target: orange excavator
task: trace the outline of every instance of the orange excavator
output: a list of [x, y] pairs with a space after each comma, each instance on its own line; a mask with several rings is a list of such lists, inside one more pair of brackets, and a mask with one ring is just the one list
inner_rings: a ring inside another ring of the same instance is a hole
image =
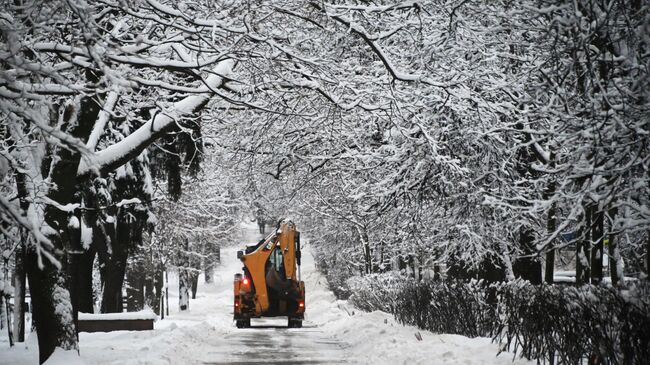
[[247, 246], [245, 250], [237, 251], [237, 258], [243, 262], [243, 273], [235, 273], [234, 284], [234, 319], [238, 328], [250, 327], [250, 318], [288, 316], [288, 328], [300, 328], [304, 319], [305, 305], [305, 291], [304, 282], [300, 280], [301, 251], [300, 246], [300, 234], [292, 222], [284, 222], [278, 225], [277, 230], [255, 244]]

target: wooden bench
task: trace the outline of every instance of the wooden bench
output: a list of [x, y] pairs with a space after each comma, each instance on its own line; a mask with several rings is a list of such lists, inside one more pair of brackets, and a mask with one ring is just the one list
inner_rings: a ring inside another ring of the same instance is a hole
[[153, 324], [156, 319], [156, 315], [151, 311], [144, 310], [139, 312], [114, 313], [100, 314], [79, 313], [77, 327], [79, 332], [93, 332], [130, 331], [134, 331], [153, 330]]

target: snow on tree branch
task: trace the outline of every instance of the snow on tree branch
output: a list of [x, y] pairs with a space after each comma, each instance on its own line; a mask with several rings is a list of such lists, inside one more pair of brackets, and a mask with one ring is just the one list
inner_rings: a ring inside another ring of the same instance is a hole
[[[160, 112], [153, 118], [121, 141], [95, 153], [87, 159], [81, 161], [78, 171], [78, 176], [85, 176], [93, 172], [113, 170], [138, 155], [150, 144], [161, 136], [176, 128], [179, 118], [194, 114], [207, 103], [210, 97], [210, 91], [202, 94], [188, 96], [174, 104], [169, 112]], [[213, 69], [213, 73], [206, 80], [206, 85], [212, 89], [220, 88], [231, 73], [236, 61], [231, 59], [222, 61]]]

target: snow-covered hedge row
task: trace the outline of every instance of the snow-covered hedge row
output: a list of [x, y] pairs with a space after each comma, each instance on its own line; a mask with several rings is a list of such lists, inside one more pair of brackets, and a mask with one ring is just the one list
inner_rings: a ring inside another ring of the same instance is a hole
[[314, 256], [316, 266], [319, 271], [324, 274], [327, 280], [329, 288], [338, 299], [348, 299], [351, 294], [351, 291], [347, 282], [348, 278], [355, 277], [351, 267], [341, 260], [337, 260], [338, 256], [339, 256], [337, 252], [325, 252], [330, 246], [325, 245], [315, 240], [312, 244], [312, 252]]
[[495, 306], [488, 304], [491, 292], [493, 296], [494, 290], [486, 290], [484, 285], [480, 282], [464, 283], [460, 282], [416, 281], [402, 277], [392, 273], [386, 274], [375, 274], [348, 280], [348, 284], [354, 293], [350, 296], [350, 300], [357, 308], [368, 311], [380, 310], [392, 313], [399, 322], [439, 333], [461, 334], [470, 337], [484, 336], [489, 335], [493, 327], [492, 323], [495, 316]]
[[644, 282], [626, 290], [597, 286], [584, 286], [579, 288], [567, 286], [534, 285], [521, 281], [488, 285], [480, 282], [447, 282], [439, 281], [419, 282], [386, 274], [347, 280], [353, 292], [349, 300], [356, 306], [365, 311], [380, 310], [392, 313], [399, 322], [438, 333], [453, 333], [470, 337], [491, 336], [502, 344], [501, 349], [514, 351], [530, 359], [546, 361], [554, 354], [556, 364], [575, 364], [584, 359], [610, 364], [646, 364], [650, 356], [650, 285]]
[[526, 282], [515, 281], [511, 283], [495, 285], [498, 293], [497, 316], [493, 332], [495, 340], [499, 340], [512, 350], [516, 350], [526, 357], [533, 359], [549, 359], [551, 354], [555, 354], [557, 364], [575, 364], [588, 357], [592, 363], [613, 364], [647, 364], [650, 357], [650, 285], [644, 281], [628, 289], [624, 290], [600, 286], [584, 286], [579, 288], [567, 286], [532, 285]]
[[379, 310], [392, 313], [394, 311], [393, 307], [397, 301], [397, 297], [402, 291], [404, 279], [396, 273], [387, 273], [383, 274], [372, 274], [361, 277], [353, 277], [347, 280], [346, 286], [351, 293], [349, 300], [358, 308], [365, 311], [370, 311]]

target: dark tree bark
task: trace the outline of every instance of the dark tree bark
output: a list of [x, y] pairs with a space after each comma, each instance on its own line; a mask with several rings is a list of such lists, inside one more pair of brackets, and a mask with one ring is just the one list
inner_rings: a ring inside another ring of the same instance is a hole
[[615, 208], [610, 209], [608, 214], [610, 219], [609, 232], [608, 241], [609, 239], [608, 248], [609, 265], [611, 282], [613, 286], [618, 286], [620, 278], [618, 272], [618, 268], [620, 257], [617, 244], [616, 237], [614, 222], [617, 214], [617, 208], [613, 207]]
[[364, 226], [363, 230], [359, 230], [360, 237], [362, 241], [363, 253], [364, 260], [365, 274], [369, 274], [373, 272], [372, 258], [370, 246], [369, 237]]
[[209, 284], [213, 282], [214, 268], [214, 264], [206, 259], [206, 261], [204, 265], [204, 277], [206, 284]]
[[178, 201], [181, 195], [182, 191], [181, 164], [181, 160], [177, 144], [175, 138], [172, 136], [168, 136], [166, 145], [165, 146], [168, 152], [166, 156], [167, 182], [168, 193], [172, 201]]
[[87, 249], [84, 249], [82, 253], [78, 254], [73, 257], [73, 266], [76, 270], [74, 275], [76, 282], [76, 293], [72, 295], [73, 303], [73, 307], [75, 307], [75, 312], [92, 313], [94, 312], [94, 297], [92, 276], [94, 260], [96, 255], [96, 251], [92, 246]]
[[[553, 284], [554, 280], [555, 250], [555, 240], [549, 241], [549, 243], [545, 257], [545, 282], [549, 284]], [[556, 203], [553, 201], [549, 210], [547, 218], [547, 232], [549, 235], [553, 235], [557, 227], [556, 218]], [[545, 196], [546, 199], [552, 198], [555, 193], [556, 187], [556, 183], [552, 180], [549, 184]], [[555, 154], [551, 152], [549, 164], [551, 168], [555, 168]]]
[[[71, 250], [69, 257], [69, 264], [68, 268], [70, 281], [70, 295], [72, 303], [73, 313], [73, 317], [76, 325], [78, 318], [78, 312], [93, 312], [92, 268], [92, 260], [94, 260], [94, 251], [87, 252], [82, 245], [81, 240], [81, 232], [80, 227], [69, 227], [69, 237]], [[81, 216], [77, 213], [76, 217], [80, 220]]]
[[[547, 246], [547, 251], [545, 259], [545, 282], [549, 284], [553, 284], [554, 280], [555, 251], [555, 246], [554, 241], [551, 241], [548, 248]], [[548, 214], [547, 232], [552, 235], [556, 228], [555, 205], [554, 202]]]
[[191, 279], [188, 268], [190, 265], [190, 259], [188, 254], [189, 250], [189, 242], [187, 238], [184, 239], [184, 244], [179, 255], [180, 259], [179, 264], [179, 307], [180, 311], [189, 310], [189, 299], [191, 284]]
[[155, 274], [154, 267], [150, 261], [147, 266], [146, 264], [144, 268], [145, 272], [143, 273], [144, 281], [144, 294], [143, 299], [145, 304], [150, 308], [155, 309], [157, 297], [155, 291]]
[[578, 239], [576, 246], [576, 285], [579, 286], [590, 283], [590, 271], [589, 262], [591, 247], [591, 222], [592, 208], [589, 206], [584, 206], [585, 216], [579, 230]]
[[520, 236], [519, 245], [522, 251], [523, 257], [517, 258], [513, 264], [513, 271], [516, 278], [521, 278], [529, 281], [533, 284], [542, 284], [542, 270], [541, 263], [536, 256], [536, 249], [534, 245], [534, 238], [533, 233], [530, 229], [522, 228], [520, 232]]
[[123, 300], [122, 289], [124, 282], [128, 252], [127, 247], [133, 239], [133, 225], [128, 222], [128, 215], [118, 214], [117, 222], [117, 226], [115, 230], [115, 239], [110, 245], [111, 249], [109, 259], [104, 263], [104, 286], [101, 313], [114, 313], [123, 311]]
[[[16, 250], [15, 255], [14, 286], [14, 329], [13, 331], [15, 342], [24, 342], [25, 338], [25, 314], [24, 307], [26, 291], [26, 277], [24, 267], [24, 259], [25, 251], [23, 246], [19, 246]], [[23, 231], [21, 235], [24, 243], [28, 238], [27, 234]]]
[[[57, 347], [67, 350], [78, 350], [78, 341], [69, 287], [66, 252], [72, 250], [68, 226], [68, 213], [52, 205], [47, 205], [44, 213], [45, 223], [52, 229], [47, 235], [54, 247], [53, 256], [63, 265], [59, 268], [40, 254], [35, 245], [27, 247], [25, 265], [30, 287], [33, 306], [33, 317], [36, 322], [39, 347], [39, 360], [41, 364], [48, 359]], [[59, 148], [53, 152], [57, 155], [51, 168], [49, 178], [57, 187], [48, 191], [48, 198], [63, 205], [78, 202], [79, 196], [77, 190], [78, 182], [76, 178], [81, 154], [69, 149]], [[85, 142], [97, 117], [100, 107], [93, 97], [89, 96], [82, 99], [76, 121], [73, 115], [67, 115], [68, 134]]]
[[604, 228], [604, 212], [601, 210], [596, 212], [593, 218], [594, 220], [592, 230], [592, 240], [594, 243], [591, 253], [591, 280], [592, 284], [598, 284], [602, 282], [603, 276], [603, 250]]
[[194, 269], [190, 272], [191, 284], [191, 297], [192, 299], [196, 299], [196, 294], [198, 289], [198, 285], [199, 271], [195, 269]]
[[[70, 245], [72, 249], [70, 256], [69, 274], [70, 278], [70, 292], [73, 309], [73, 315], [76, 325], [78, 318], [78, 312], [90, 313], [94, 313], [94, 298], [92, 278], [93, 264], [96, 253], [94, 245], [90, 245], [86, 249], [81, 242], [81, 227], [70, 227]], [[81, 214], [76, 214], [80, 222], [85, 218]]]
[[154, 300], [151, 304], [152, 308], [153, 308], [154, 312], [164, 318], [164, 304], [163, 300], [165, 292], [164, 291], [164, 271], [162, 267], [157, 266], [155, 269], [154, 278], [155, 296]]
[[[15, 288], [14, 299], [14, 336], [17, 342], [24, 342], [25, 336], [25, 310], [24, 306], [26, 294], [25, 250], [27, 246], [30, 238], [29, 234], [25, 229], [21, 229], [20, 233], [21, 241], [21, 245], [17, 247], [15, 255], [14, 288]], [[30, 204], [28, 198], [28, 194], [26, 182], [26, 177], [24, 173], [18, 173], [16, 176], [16, 184], [20, 207], [24, 214], [29, 208]]]
[[180, 311], [184, 311], [189, 310], [189, 297], [190, 293], [191, 281], [189, 275], [188, 270], [184, 268], [179, 268], [179, 307]]
[[215, 266], [220, 262], [220, 247], [215, 244], [206, 244], [204, 254], [204, 274], [206, 283], [213, 283], [214, 270]]
[[645, 251], [646, 255], [646, 280], [650, 281], [650, 230], [645, 233], [647, 234], [646, 243], [646, 247]]
[[[13, 335], [13, 329], [11, 323], [10, 297], [10, 294], [7, 292], [0, 294], [0, 310], [2, 311], [2, 315], [0, 315], [0, 324], [6, 325], [9, 343], [9, 346], [12, 347], [14, 346]], [[0, 330], [2, 327], [0, 325]]]
[[145, 300], [145, 288], [147, 276], [143, 263], [139, 260], [130, 260], [127, 271], [126, 280], [127, 311], [132, 312], [141, 310], [144, 308]]
[[[541, 262], [538, 256], [539, 253], [534, 244], [535, 239], [533, 230], [528, 226], [522, 226], [519, 232], [519, 246], [522, 256], [515, 260], [512, 266], [515, 277], [524, 279], [529, 281], [533, 284], [542, 284], [542, 271]], [[521, 139], [525, 144], [521, 145], [518, 149], [515, 166], [517, 173], [524, 181], [533, 176], [539, 174], [531, 167], [538, 158], [536, 151], [528, 146], [532, 140], [530, 134], [524, 131], [524, 124], [518, 121], [515, 125], [515, 129], [521, 131]], [[517, 184], [525, 191], [533, 189], [532, 185], [526, 182]], [[530, 203], [522, 202], [522, 206], [525, 207]]]

